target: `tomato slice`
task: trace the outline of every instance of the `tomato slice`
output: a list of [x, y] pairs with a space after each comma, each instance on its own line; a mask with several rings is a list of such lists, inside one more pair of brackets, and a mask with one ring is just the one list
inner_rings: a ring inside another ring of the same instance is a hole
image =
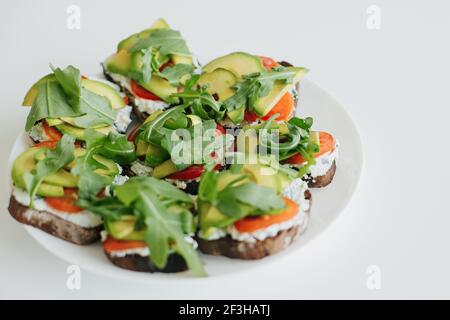
[[226, 133], [226, 131], [224, 127], [218, 123], [216, 123], [216, 130], [219, 135], [222, 135]]
[[277, 214], [265, 215], [249, 217], [244, 218], [234, 223], [235, 228], [240, 232], [252, 232], [269, 227], [271, 225], [283, 222], [291, 219], [297, 215], [299, 208], [298, 204], [292, 200], [287, 198], [282, 197], [287, 207], [285, 210]]
[[45, 201], [48, 205], [54, 209], [65, 212], [70, 213], [76, 213], [82, 211], [83, 209], [75, 204], [78, 197], [77, 194], [77, 189], [64, 188], [64, 196], [60, 197], [45, 197]]
[[42, 148], [48, 148], [52, 149], [56, 147], [58, 141], [43, 141], [34, 145], [33, 147]]
[[128, 96], [124, 96], [123, 99], [123, 101], [125, 105], [129, 105], [129, 100]]
[[109, 235], [108, 235], [104, 242], [103, 243], [103, 247], [105, 251], [110, 252], [116, 251], [123, 250], [138, 248], [142, 248], [147, 246], [145, 242], [136, 240], [137, 241], [123, 240], [119, 240], [115, 239]]
[[131, 88], [134, 94], [135, 94], [139, 97], [144, 99], [157, 101], [161, 101], [161, 99], [156, 95], [139, 85], [136, 81], [132, 79], [131, 82]]
[[51, 141], [58, 141], [62, 138], [62, 134], [60, 131], [53, 127], [50, 127], [45, 120], [42, 120], [42, 126], [45, 133]]
[[[167, 178], [171, 179], [180, 180], [192, 180], [197, 178], [201, 176], [201, 175], [204, 171], [204, 166], [202, 165], [193, 165], [185, 169], [174, 173], [168, 176]], [[217, 170], [221, 168], [221, 164], [217, 164], [214, 168], [213, 170]]]
[[294, 105], [294, 101], [292, 95], [288, 92], [283, 95], [283, 96], [269, 112], [268, 114], [263, 117], [262, 116], [262, 120], [267, 120], [272, 116], [276, 114], [280, 114], [279, 115], [276, 119], [277, 121], [286, 120], [290, 117], [293, 111]]
[[263, 65], [267, 70], [271, 70], [274, 66], [275, 67], [279, 66], [278, 62], [277, 62], [273, 59], [269, 57], [261, 56], [259, 56], [261, 60]]
[[[317, 158], [324, 154], [333, 150], [335, 146], [335, 142], [334, 137], [330, 134], [326, 132], [320, 132], [319, 135], [320, 151], [314, 154], [315, 159], [316, 158]], [[306, 159], [303, 158], [300, 153], [296, 153], [298, 154], [295, 154], [289, 158], [283, 161], [284, 163], [295, 164], [302, 164], [306, 162]]]
[[128, 141], [134, 141], [139, 130], [140, 126], [138, 125], [136, 125], [131, 131], [129, 135], [128, 136]]

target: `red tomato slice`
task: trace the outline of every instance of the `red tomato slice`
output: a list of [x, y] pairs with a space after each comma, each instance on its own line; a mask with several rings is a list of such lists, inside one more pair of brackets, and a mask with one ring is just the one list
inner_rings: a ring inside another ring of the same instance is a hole
[[123, 101], [125, 105], [129, 105], [129, 100], [128, 96], [124, 96], [123, 99]]
[[[201, 175], [204, 171], [204, 169], [203, 165], [193, 165], [185, 169], [174, 173], [168, 176], [167, 178], [171, 179], [180, 180], [192, 180], [197, 178], [201, 176]], [[221, 168], [221, 164], [217, 164], [214, 168], [213, 171], [217, 170]]]
[[216, 129], [218, 133], [218, 134], [222, 135], [226, 133], [226, 132], [225, 128], [221, 125], [217, 123], [216, 124]]
[[297, 203], [287, 198], [282, 197], [287, 207], [285, 210], [277, 214], [256, 216], [252, 217], [247, 217], [240, 220], [234, 223], [234, 225], [239, 232], [252, 232], [269, 227], [269, 226], [274, 224], [283, 222], [292, 219], [298, 213], [299, 207]]
[[260, 55], [261, 62], [262, 60], [263, 65], [267, 70], [271, 70], [274, 66], [275, 67], [279, 66], [278, 62], [277, 62], [273, 59], [269, 57], [261, 56]]
[[62, 133], [55, 128], [54, 127], [50, 127], [45, 120], [42, 120], [42, 126], [45, 133], [51, 141], [59, 141], [62, 137]]
[[244, 120], [248, 122], [253, 122], [257, 120], [258, 118], [258, 116], [254, 113], [250, 111], [248, 111], [246, 110], [244, 114]]
[[138, 248], [142, 248], [147, 246], [145, 242], [143, 241], [118, 240], [113, 238], [109, 235], [108, 235], [106, 239], [103, 243], [103, 247], [105, 251], [110, 252], [116, 251], [123, 250]]
[[128, 141], [134, 141], [139, 130], [140, 126], [138, 125], [133, 128], [128, 136]]
[[45, 197], [45, 201], [48, 205], [54, 209], [65, 212], [70, 213], [76, 213], [81, 211], [84, 210], [76, 205], [75, 204], [75, 203], [77, 199], [77, 189], [64, 188], [64, 196], [60, 197]]
[[268, 114], [263, 117], [262, 116], [262, 120], [267, 120], [272, 116], [276, 114], [280, 114], [279, 115], [275, 120], [279, 121], [283, 120], [287, 120], [291, 115], [293, 111], [294, 105], [294, 101], [292, 95], [288, 92], [283, 95], [283, 96], [269, 112]]
[[[333, 150], [335, 146], [335, 142], [334, 137], [330, 134], [326, 132], [320, 132], [319, 135], [320, 151], [313, 155], [316, 159], [317, 158], [324, 154]], [[306, 159], [303, 158], [300, 153], [298, 153], [283, 161], [284, 163], [295, 164], [302, 164], [306, 162]]]
[[139, 97], [144, 99], [157, 101], [161, 101], [161, 100], [158, 96], [147, 90], [141, 86], [134, 80], [132, 78], [131, 83], [131, 88], [133, 92], [134, 93]]

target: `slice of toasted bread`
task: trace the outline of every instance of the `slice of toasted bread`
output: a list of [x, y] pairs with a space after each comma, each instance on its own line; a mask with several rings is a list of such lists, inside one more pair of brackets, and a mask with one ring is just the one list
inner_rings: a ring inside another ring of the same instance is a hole
[[18, 221], [24, 224], [30, 225], [59, 238], [80, 245], [86, 245], [94, 242], [100, 239], [100, 232], [102, 228], [102, 225], [91, 228], [86, 228], [63, 219], [49, 212], [35, 210], [23, 205], [17, 201], [13, 195], [11, 195], [8, 209], [12, 217]]
[[[230, 258], [252, 260], [261, 259], [267, 256], [275, 254], [281, 251], [291, 245], [299, 235], [303, 232], [307, 225], [297, 225], [289, 229], [278, 232], [275, 236], [253, 242], [240, 241], [233, 239], [230, 235], [214, 240], [206, 240], [199, 237], [196, 239], [198, 243], [200, 251], [207, 254], [218, 256], [225, 256]], [[304, 197], [310, 201], [310, 208], [311, 206], [311, 193], [307, 190]], [[305, 212], [309, 213], [309, 209]]]
[[336, 161], [334, 160], [330, 168], [324, 175], [316, 177], [313, 177], [309, 174], [304, 177], [304, 181], [308, 182], [308, 187], [313, 188], [321, 188], [326, 186], [331, 183], [334, 177], [336, 170]]
[[169, 256], [167, 262], [166, 266], [162, 269], [157, 268], [151, 261], [148, 257], [143, 256], [136, 254], [129, 254], [122, 257], [117, 257], [112, 255], [106, 251], [104, 251], [108, 259], [115, 265], [121, 268], [133, 271], [144, 272], [148, 272], [155, 273], [153, 272], [172, 273], [186, 271], [188, 267], [184, 259], [178, 254], [174, 253]]

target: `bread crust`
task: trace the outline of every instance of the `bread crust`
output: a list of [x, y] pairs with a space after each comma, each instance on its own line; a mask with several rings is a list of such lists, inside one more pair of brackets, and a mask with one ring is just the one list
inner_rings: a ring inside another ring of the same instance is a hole
[[106, 251], [104, 251], [108, 259], [115, 265], [121, 268], [133, 271], [142, 272], [146, 272], [155, 273], [153, 272], [172, 273], [186, 271], [188, 267], [184, 259], [178, 254], [174, 253], [169, 256], [167, 262], [166, 266], [162, 269], [157, 268], [151, 261], [148, 257], [141, 256], [136, 254], [130, 254], [123, 257], [115, 257]]
[[101, 225], [91, 228], [86, 228], [75, 224], [69, 221], [63, 219], [49, 212], [35, 210], [23, 205], [17, 201], [13, 195], [11, 195], [8, 209], [12, 217], [21, 223], [30, 225], [52, 235], [75, 244], [82, 245], [90, 244], [100, 239], [100, 232], [103, 226]]
[[[214, 240], [206, 240], [199, 237], [196, 238], [201, 252], [212, 255], [219, 256], [224, 256], [235, 259], [239, 259], [252, 260], [261, 259], [267, 256], [275, 254], [283, 250], [293, 243], [305, 228], [300, 224], [289, 229], [278, 232], [278, 234], [273, 237], [269, 237], [263, 240], [257, 240], [254, 242], [248, 242], [235, 240], [230, 235]], [[304, 197], [310, 201], [310, 208], [311, 206], [311, 193], [307, 190]], [[305, 212], [309, 213], [309, 209]]]
[[325, 175], [312, 178], [310, 174], [306, 175], [307, 176], [303, 179], [309, 184], [307, 185], [311, 188], [321, 188], [326, 186], [330, 184], [332, 181], [334, 177], [336, 170], [337, 166], [336, 165], [336, 161], [334, 160], [331, 167], [330, 168], [325, 174]]

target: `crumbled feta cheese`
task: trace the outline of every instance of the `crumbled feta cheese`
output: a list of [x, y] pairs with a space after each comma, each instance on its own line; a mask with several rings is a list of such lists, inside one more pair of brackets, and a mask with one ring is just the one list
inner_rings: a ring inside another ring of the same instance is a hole
[[142, 161], [137, 160], [131, 164], [130, 170], [136, 174], [138, 176], [151, 176], [153, 171], [153, 168], [150, 167], [141, 162]]
[[114, 125], [118, 132], [123, 133], [125, 133], [128, 127], [132, 120], [131, 119], [131, 114], [132, 108], [131, 106], [127, 106], [117, 111], [116, 119]]
[[32, 127], [29, 133], [30, 137], [36, 142], [48, 140], [48, 139], [47, 135], [46, 135], [42, 125], [42, 122], [38, 122]]

